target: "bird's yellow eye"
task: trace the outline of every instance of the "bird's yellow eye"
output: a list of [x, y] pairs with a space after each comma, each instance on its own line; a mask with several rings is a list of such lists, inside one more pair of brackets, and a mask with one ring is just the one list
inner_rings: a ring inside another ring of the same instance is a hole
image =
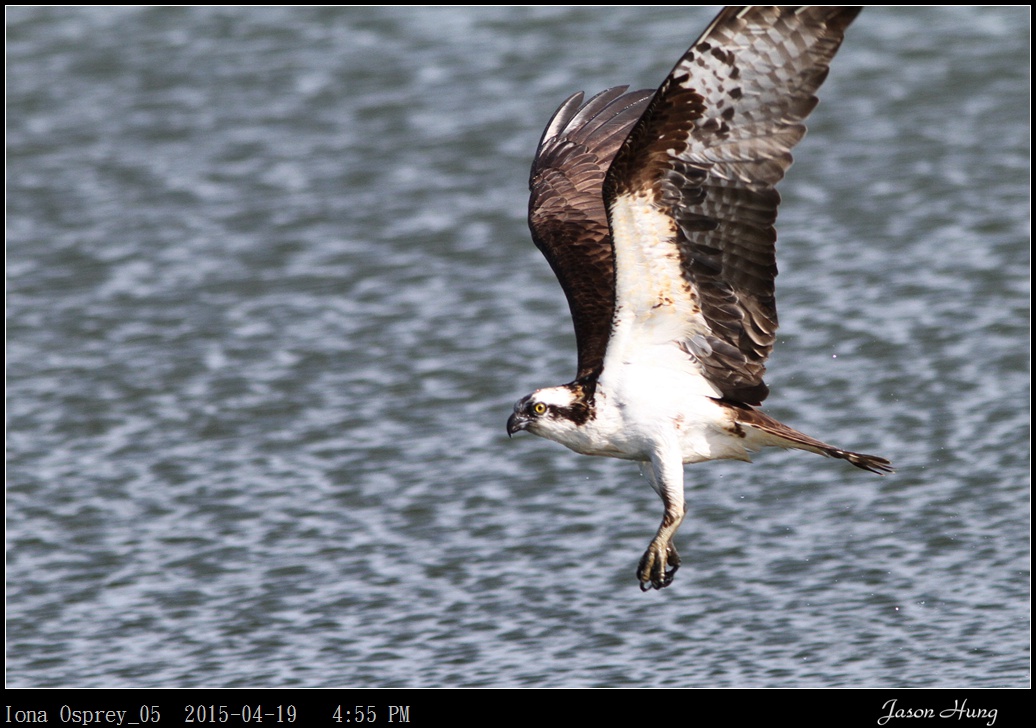
[[532, 412], [537, 415], [541, 415], [545, 413], [548, 407], [542, 402], [536, 402], [532, 408]]

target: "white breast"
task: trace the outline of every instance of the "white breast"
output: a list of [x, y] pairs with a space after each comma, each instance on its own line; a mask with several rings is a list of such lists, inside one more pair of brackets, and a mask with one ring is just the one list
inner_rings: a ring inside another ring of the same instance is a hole
[[736, 433], [728, 410], [717, 403], [715, 391], [699, 376], [691, 376], [685, 368], [654, 364], [631, 363], [603, 370], [595, 398], [596, 417], [583, 426], [586, 445], [596, 450], [588, 453], [644, 461], [660, 448], [675, 445], [680, 451], [683, 462], [690, 463], [716, 459], [748, 459], [745, 439]]

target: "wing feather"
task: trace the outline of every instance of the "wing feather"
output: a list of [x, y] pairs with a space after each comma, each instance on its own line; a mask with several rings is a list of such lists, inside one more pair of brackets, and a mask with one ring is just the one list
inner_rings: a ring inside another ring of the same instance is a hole
[[568, 300], [578, 344], [578, 379], [590, 377], [600, 370], [611, 329], [614, 306], [614, 256], [607, 215], [601, 190], [605, 174], [620, 146], [646, 106], [652, 94], [650, 90], [626, 92], [627, 86], [602, 91], [584, 104], [582, 92], [570, 96], [553, 115], [544, 132], [531, 170], [529, 220], [533, 239], [555, 272]]
[[[623, 200], [622, 219], [650, 210], [660, 212], [672, 219], [671, 235], [661, 239], [637, 234], [647, 216], [628, 224], [631, 260], [666, 261], [665, 251], [647, 251], [650, 246], [676, 246], [686, 299], [672, 305], [670, 314], [683, 320], [682, 327], [653, 327], [652, 332], [682, 331], [677, 345], [690, 355], [706, 379], [726, 398], [748, 404], [760, 404], [769, 392], [762, 379], [778, 325], [773, 279], [777, 274], [774, 225], [780, 198], [774, 187], [793, 160], [790, 151], [806, 133], [803, 121], [817, 104], [816, 91], [828, 74], [829, 64], [859, 8], [819, 7], [725, 8], [674, 67], [615, 156], [604, 183], [604, 195], [614, 232], [618, 201]], [[631, 306], [636, 327], [660, 315], [657, 304], [650, 308]], [[655, 288], [671, 290], [671, 269], [658, 269]], [[620, 281], [616, 303], [621, 309], [626, 291]]]

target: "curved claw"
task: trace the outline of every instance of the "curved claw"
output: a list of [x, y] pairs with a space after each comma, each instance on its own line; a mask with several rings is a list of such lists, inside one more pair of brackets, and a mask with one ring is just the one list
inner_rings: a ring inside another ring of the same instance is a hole
[[682, 562], [674, 546], [670, 543], [663, 546], [656, 542], [652, 542], [642, 558], [638, 567], [637, 575], [641, 590], [645, 592], [652, 588], [658, 590], [667, 587], [672, 583], [675, 574]]

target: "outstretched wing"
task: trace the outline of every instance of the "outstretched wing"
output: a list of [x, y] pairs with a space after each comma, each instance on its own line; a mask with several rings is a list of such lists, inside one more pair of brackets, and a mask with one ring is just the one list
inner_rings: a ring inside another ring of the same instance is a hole
[[583, 92], [570, 96], [554, 114], [543, 133], [531, 171], [529, 221], [533, 239], [548, 261], [559, 280], [568, 300], [578, 343], [578, 379], [596, 373], [601, 367], [611, 329], [614, 306], [614, 254], [602, 193], [604, 176], [620, 146], [643, 111], [652, 94], [650, 90], [629, 92], [622, 86], [604, 91], [583, 104]]
[[724, 9], [668, 75], [617, 154], [604, 183], [604, 194], [614, 240], [617, 270], [616, 300], [619, 314], [608, 354], [628, 361], [633, 351], [676, 342], [717, 395], [748, 404], [760, 404], [769, 392], [762, 378], [778, 324], [774, 292], [776, 234], [774, 228], [780, 198], [774, 187], [792, 161], [790, 152], [806, 132], [802, 123], [818, 102], [815, 93], [828, 74], [829, 64], [859, 8], [817, 7], [751, 7]]

